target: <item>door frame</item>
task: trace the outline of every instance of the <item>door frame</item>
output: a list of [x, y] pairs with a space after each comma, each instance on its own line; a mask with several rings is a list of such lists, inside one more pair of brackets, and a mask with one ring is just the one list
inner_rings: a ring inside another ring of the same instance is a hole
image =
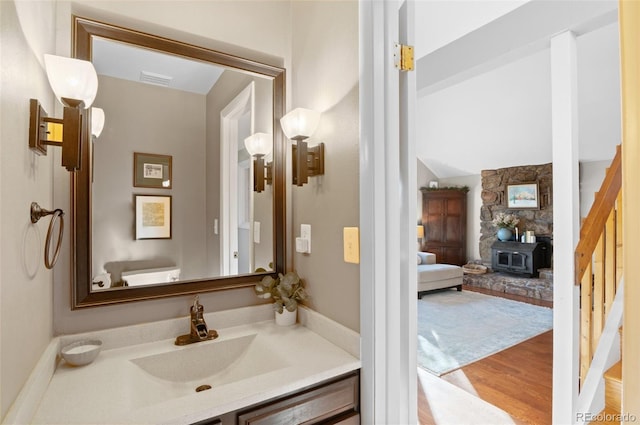
[[220, 170], [221, 191], [220, 196], [220, 253], [221, 275], [225, 276], [237, 274], [238, 270], [237, 257], [234, 261], [234, 254], [238, 249], [238, 236], [237, 208], [238, 204], [237, 193], [237, 184], [238, 162], [237, 158], [238, 144], [238, 123], [242, 115], [249, 111], [251, 115], [250, 133], [254, 133], [255, 121], [255, 84], [252, 80], [220, 113]]

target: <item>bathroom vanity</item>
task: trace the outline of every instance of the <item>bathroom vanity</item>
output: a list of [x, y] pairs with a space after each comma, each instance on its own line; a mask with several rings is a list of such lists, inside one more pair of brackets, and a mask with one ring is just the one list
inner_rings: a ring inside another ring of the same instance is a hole
[[[359, 423], [359, 335], [309, 309], [300, 308], [300, 323], [286, 327], [275, 325], [271, 304], [206, 314], [207, 322], [219, 332], [219, 338], [185, 346], [175, 346], [175, 337], [187, 327], [188, 319], [184, 318], [57, 338], [58, 347], [76, 340], [89, 338], [103, 340], [103, 350], [94, 362], [86, 366], [73, 367], [58, 358], [50, 380], [29, 422], [35, 424], [132, 424], [255, 424], [278, 423]], [[53, 359], [42, 358], [45, 364]]]

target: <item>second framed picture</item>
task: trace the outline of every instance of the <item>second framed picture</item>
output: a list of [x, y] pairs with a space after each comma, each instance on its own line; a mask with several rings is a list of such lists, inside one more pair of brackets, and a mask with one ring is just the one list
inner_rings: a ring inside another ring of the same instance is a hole
[[170, 196], [135, 195], [135, 240], [148, 239], [171, 239], [172, 235], [171, 202], [171, 196]]
[[172, 189], [172, 156], [155, 154], [134, 152], [134, 168], [133, 172], [134, 178], [133, 187], [156, 188]]

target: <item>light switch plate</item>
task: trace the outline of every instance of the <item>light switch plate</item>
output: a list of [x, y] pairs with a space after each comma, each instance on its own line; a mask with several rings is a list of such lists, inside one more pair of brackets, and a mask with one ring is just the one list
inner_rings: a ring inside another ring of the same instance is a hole
[[307, 242], [306, 250], [301, 252], [307, 253], [311, 253], [311, 225], [307, 224], [301, 224], [300, 229], [300, 238], [306, 240]]
[[344, 247], [344, 261], [348, 263], [359, 264], [359, 227], [345, 227], [343, 231]]
[[299, 237], [295, 239], [296, 245], [296, 252], [302, 253], [306, 253], [308, 249], [308, 242], [307, 240], [300, 237]]

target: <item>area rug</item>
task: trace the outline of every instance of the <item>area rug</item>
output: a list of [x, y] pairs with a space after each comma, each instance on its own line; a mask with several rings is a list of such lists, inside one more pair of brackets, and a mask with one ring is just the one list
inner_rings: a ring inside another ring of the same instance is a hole
[[439, 376], [484, 358], [552, 329], [552, 309], [469, 291], [448, 290], [426, 294], [418, 302], [418, 365], [435, 375]]

